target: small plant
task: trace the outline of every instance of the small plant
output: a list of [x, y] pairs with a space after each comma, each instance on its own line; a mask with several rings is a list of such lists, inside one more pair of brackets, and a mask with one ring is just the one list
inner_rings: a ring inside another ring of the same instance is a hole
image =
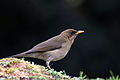
[[110, 71], [111, 77], [109, 77], [109, 80], [120, 80], [119, 75], [118, 75], [115, 77], [111, 69]]
[[83, 73], [84, 72], [80, 71], [80, 76], [78, 77], [74, 77], [69, 80], [84, 80], [85, 79], [87, 75], [84, 75], [83, 77]]
[[24, 57], [20, 59], [24, 61], [26, 59]]
[[83, 76], [83, 73], [84, 72], [80, 71], [80, 77], [79, 78], [83, 80], [84, 79], [88, 76], [86, 75]]
[[90, 79], [87, 80], [120, 80], [119, 75], [118, 75], [115, 77], [111, 69], [110, 72], [111, 76], [110, 77], [105, 79], [103, 78]]

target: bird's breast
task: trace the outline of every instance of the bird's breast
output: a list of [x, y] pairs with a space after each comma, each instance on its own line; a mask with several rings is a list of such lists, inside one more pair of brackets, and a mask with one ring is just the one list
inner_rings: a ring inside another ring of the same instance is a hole
[[53, 61], [56, 61], [61, 59], [65, 57], [70, 49], [71, 45], [72, 44], [69, 44], [65, 43], [65, 45], [64, 43], [60, 49], [55, 49], [57, 50], [50, 51], [50, 54], [54, 57]]

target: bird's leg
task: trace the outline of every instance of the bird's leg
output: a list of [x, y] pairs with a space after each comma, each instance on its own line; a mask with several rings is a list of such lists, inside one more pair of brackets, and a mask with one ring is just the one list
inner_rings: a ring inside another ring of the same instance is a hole
[[49, 57], [46, 62], [47, 67], [50, 69], [51, 69], [49, 65], [50, 63], [54, 58], [55, 57], [50, 56]]
[[49, 65], [50, 61], [46, 61], [46, 64], [49, 69], [51, 69]]

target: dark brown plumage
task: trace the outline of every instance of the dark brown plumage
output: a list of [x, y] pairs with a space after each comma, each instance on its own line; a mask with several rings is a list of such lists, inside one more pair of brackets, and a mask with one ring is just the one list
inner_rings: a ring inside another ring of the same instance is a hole
[[72, 29], [68, 29], [62, 32], [58, 35], [47, 40], [43, 42], [42, 42], [35, 46], [31, 49], [25, 52], [15, 55], [11, 56], [12, 57], [32, 57], [44, 60], [45, 62], [46, 60], [46, 64], [50, 70], [49, 62], [50, 63], [52, 61], [56, 61], [61, 59], [65, 57], [66, 56], [68, 52], [71, 47], [72, 43], [73, 45], [74, 40], [78, 34], [85, 32], [83, 31], [79, 31]]

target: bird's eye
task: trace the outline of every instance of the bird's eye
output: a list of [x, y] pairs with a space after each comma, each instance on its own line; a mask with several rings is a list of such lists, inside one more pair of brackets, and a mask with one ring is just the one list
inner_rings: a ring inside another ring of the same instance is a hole
[[77, 32], [74, 31], [71, 31], [70, 34], [73, 35]]

